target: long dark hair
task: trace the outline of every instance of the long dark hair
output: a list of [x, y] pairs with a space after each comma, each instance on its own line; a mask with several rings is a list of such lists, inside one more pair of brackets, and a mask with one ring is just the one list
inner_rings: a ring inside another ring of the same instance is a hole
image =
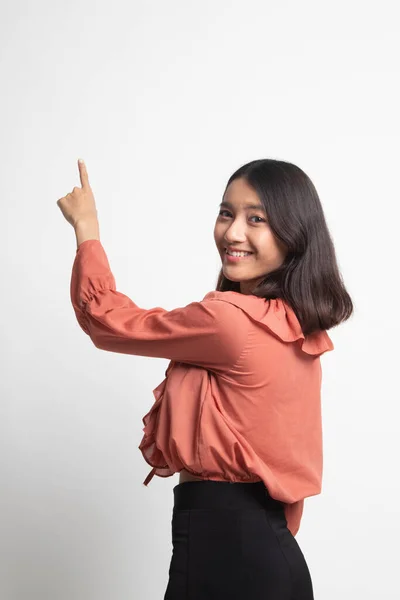
[[[333, 242], [325, 218], [322, 206], [317, 192], [312, 182], [302, 169], [292, 163], [273, 159], [258, 159], [250, 162], [242, 166], [232, 174], [227, 183], [225, 190], [234, 179], [244, 178], [257, 194], [265, 209], [269, 225], [275, 237], [287, 246], [288, 252], [284, 262], [279, 268], [265, 275], [264, 279], [252, 290], [251, 294], [266, 299], [281, 298], [292, 307], [300, 323], [304, 335], [308, 335], [318, 330], [328, 330], [349, 318], [353, 312], [353, 304], [351, 298], [344, 285], [338, 266]], [[240, 293], [240, 282], [234, 282], [225, 277], [221, 267], [216, 286], [216, 291], [234, 291]]]

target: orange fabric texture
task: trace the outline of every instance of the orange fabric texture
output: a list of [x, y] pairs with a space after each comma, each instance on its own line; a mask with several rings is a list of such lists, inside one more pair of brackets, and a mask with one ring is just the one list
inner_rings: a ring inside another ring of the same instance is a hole
[[143, 418], [143, 438], [139, 446], [145, 460], [153, 467], [143, 484], [148, 484], [153, 476], [169, 477], [183, 469], [209, 480], [240, 482], [263, 481], [272, 497], [283, 502], [288, 526], [293, 535], [298, 532], [306, 498], [321, 493], [323, 462], [321, 404], [321, 354], [335, 348], [326, 331], [319, 331], [305, 338], [295, 313], [282, 299], [269, 300], [233, 292], [211, 291], [200, 301], [169, 311], [159, 307], [143, 309], [117, 289], [104, 248], [99, 240], [85, 240], [77, 249], [71, 277], [71, 301], [79, 324], [97, 348], [113, 352], [170, 359], [165, 378], [153, 391], [155, 402]]

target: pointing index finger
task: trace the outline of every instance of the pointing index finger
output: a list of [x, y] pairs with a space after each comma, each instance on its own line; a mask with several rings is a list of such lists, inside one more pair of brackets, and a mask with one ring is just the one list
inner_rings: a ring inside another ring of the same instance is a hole
[[78, 162], [79, 171], [80, 175], [80, 179], [82, 188], [90, 187], [86, 167], [84, 161], [81, 159], [79, 159]]

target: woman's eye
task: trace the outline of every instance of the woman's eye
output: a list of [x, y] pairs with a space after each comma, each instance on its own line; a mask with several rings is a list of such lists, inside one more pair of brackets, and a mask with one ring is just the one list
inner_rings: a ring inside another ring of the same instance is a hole
[[[259, 219], [261, 220], [257, 222], [265, 222], [265, 219], [262, 218], [258, 216], [255, 215], [249, 218], [254, 219]], [[223, 213], [227, 213], [230, 214], [229, 211], [225, 210], [221, 210], [219, 213], [220, 216], [224, 216]]]

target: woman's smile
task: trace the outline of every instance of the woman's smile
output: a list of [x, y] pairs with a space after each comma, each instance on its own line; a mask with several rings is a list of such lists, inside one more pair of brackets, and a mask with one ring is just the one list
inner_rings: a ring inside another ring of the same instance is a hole
[[224, 261], [231, 263], [236, 263], [252, 257], [254, 253], [249, 253], [237, 255], [234, 255], [228, 254], [226, 250], [224, 252]]

